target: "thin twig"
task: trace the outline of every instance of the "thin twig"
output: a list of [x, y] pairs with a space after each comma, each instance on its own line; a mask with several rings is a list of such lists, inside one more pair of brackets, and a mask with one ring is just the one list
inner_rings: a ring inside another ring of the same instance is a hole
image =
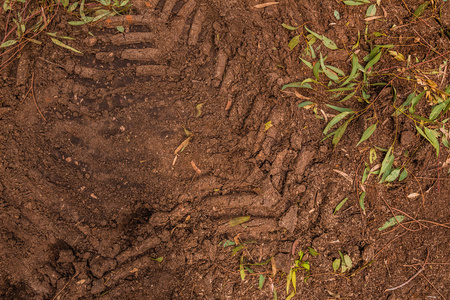
[[386, 289], [385, 291], [392, 291], [401, 288], [406, 285], [408, 284], [422, 272], [423, 272], [426, 264], [427, 264], [428, 256], [429, 255], [427, 252], [427, 257], [425, 261], [420, 270], [409, 279], [407, 281], [400, 285], [395, 287]]
[[63, 287], [52, 299], [53, 300], [55, 300], [68, 285], [75, 277], [79, 275], [79, 273], [76, 273], [73, 277], [68, 280], [68, 281]]
[[45, 122], [47, 122], [46, 118], [45, 117], [42, 113], [38, 106], [37, 102], [35, 98], [34, 87], [34, 74], [33, 72], [31, 82], [32, 96], [36, 107], [40, 115], [41, 115]]

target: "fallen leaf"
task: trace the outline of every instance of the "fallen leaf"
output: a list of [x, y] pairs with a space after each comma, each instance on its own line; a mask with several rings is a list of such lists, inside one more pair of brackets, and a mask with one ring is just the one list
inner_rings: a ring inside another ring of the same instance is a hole
[[269, 6], [278, 4], [280, 2], [269, 2], [265, 3], [259, 4], [253, 6], [253, 8], [264, 8]]
[[412, 193], [407, 196], [407, 197], [411, 199], [414, 198], [418, 197], [419, 196], [421, 195], [418, 193]]
[[339, 170], [335, 169], [332, 171], [334, 171], [345, 178], [347, 180], [352, 184], [353, 182], [352, 178], [347, 174]]
[[195, 164], [194, 161], [191, 161], [191, 165], [196, 172], [196, 173], [200, 175], [202, 172]]
[[243, 217], [238, 217], [233, 219], [229, 221], [229, 225], [232, 227], [246, 222], [250, 220], [251, 216], [241, 216]]

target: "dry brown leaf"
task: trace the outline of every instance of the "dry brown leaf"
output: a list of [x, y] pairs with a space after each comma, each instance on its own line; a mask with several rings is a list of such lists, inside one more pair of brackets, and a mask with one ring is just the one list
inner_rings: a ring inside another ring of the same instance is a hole
[[369, 17], [364, 19], [364, 21], [369, 22], [367, 21], [371, 21], [377, 19], [384, 18], [384, 16], [372, 16], [374, 17]]
[[311, 98], [309, 97], [308, 97], [301, 95], [298, 91], [294, 91], [296, 97], [298, 98], [307, 100]]
[[273, 256], [271, 259], [272, 273], [272, 275], [275, 276], [277, 272], [277, 269], [275, 259]]
[[269, 6], [278, 4], [280, 2], [269, 2], [265, 3], [259, 4], [253, 6], [253, 8], [264, 8]]
[[195, 164], [194, 161], [191, 161], [191, 165], [196, 172], [196, 173], [200, 175], [202, 172]]
[[296, 255], [295, 254], [296, 249], [300, 242], [300, 240], [298, 239], [296, 239], [293, 244], [292, 247], [292, 252], [291, 250], [292, 255]]
[[345, 178], [347, 180], [352, 184], [353, 183], [353, 179], [350, 177], [351, 176], [339, 170], [335, 169], [332, 171], [334, 171]]
[[175, 155], [188, 145], [192, 137], [193, 136], [190, 136], [181, 143], [174, 152]]

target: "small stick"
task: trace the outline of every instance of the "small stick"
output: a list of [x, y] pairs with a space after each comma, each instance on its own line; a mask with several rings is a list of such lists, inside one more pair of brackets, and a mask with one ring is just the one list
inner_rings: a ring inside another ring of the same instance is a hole
[[425, 261], [420, 270], [409, 279], [407, 281], [400, 285], [392, 288], [387, 289], [384, 291], [392, 291], [401, 288], [406, 285], [408, 284], [422, 272], [424, 271], [425, 266], [427, 263], [429, 253], [427, 253], [427, 257]]
[[61, 293], [61, 292], [65, 290], [68, 285], [73, 279], [79, 275], [79, 273], [76, 273], [73, 277], [68, 280], [68, 281], [64, 286], [52, 299], [53, 300], [55, 300]]
[[36, 107], [40, 115], [41, 115], [45, 122], [47, 122], [46, 118], [44, 116], [38, 106], [37, 102], [35, 98], [34, 87], [34, 72], [32, 75], [31, 84], [32, 96]]

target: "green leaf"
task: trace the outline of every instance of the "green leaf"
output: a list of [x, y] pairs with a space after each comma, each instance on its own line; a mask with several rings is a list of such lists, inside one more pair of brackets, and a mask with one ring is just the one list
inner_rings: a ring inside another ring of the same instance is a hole
[[286, 296], [286, 300], [288, 300], [292, 299], [295, 295], [295, 291], [291, 291], [293, 292], [287, 297]]
[[69, 3], [69, 0], [61, 0], [61, 3], [65, 9], [68, 5]]
[[296, 27], [291, 26], [284, 23], [282, 23], [282, 27], [287, 28], [285, 29], [291, 30], [293, 31], [298, 29], [300, 26]]
[[365, 211], [364, 201], [366, 193], [367, 192], [362, 192], [359, 198], [359, 204], [362, 210]]
[[5, 42], [0, 45], [0, 48], [5, 48], [13, 45], [17, 43], [17, 40], [9, 40]]
[[352, 112], [346, 111], [344, 112], [343, 112], [334, 117], [327, 125], [323, 132], [326, 135], [331, 128], [337, 123], [350, 114], [354, 113]]
[[352, 109], [348, 108], [339, 107], [327, 104], [325, 105], [330, 108], [331, 108], [340, 112], [349, 112], [354, 113], [354, 111]]
[[68, 24], [74, 26], [79, 26], [87, 24], [89, 22], [83, 21], [69, 21]]
[[356, 0], [354, 1], [343, 1], [346, 5], [353, 6], [366, 4], [371, 2], [368, 0]]
[[360, 140], [357, 144], [356, 146], [357, 146], [361, 143], [366, 140], [373, 134], [376, 129], [376, 124], [371, 125], [368, 129], [367, 127], [366, 131], [363, 134]]
[[274, 286], [273, 291], [274, 300], [277, 300], [277, 292], [275, 287]]
[[425, 90], [419, 94], [412, 99], [411, 102], [411, 108], [410, 106], [409, 111], [412, 115], [415, 111], [415, 108], [418, 103], [422, 97], [425, 93], [426, 92]]
[[380, 60], [382, 54], [381, 50], [373, 59], [368, 62], [364, 69], [366, 72], [372, 67]]
[[341, 103], [346, 101], [350, 99], [355, 95], [356, 91], [355, 91], [351, 93], [346, 96], [341, 100], [339, 102]]
[[346, 266], [347, 266], [349, 270], [352, 268], [352, 261], [350, 257], [348, 255], [344, 255], [344, 262]]
[[236, 247], [232, 249], [232, 254], [234, 255], [238, 252], [244, 248], [244, 244], [241, 244]]
[[322, 35], [323, 39], [322, 41], [325, 46], [326, 47], [332, 50], [337, 50], [338, 48], [336, 44], [331, 40], [328, 38], [324, 36], [323, 37]]
[[388, 151], [385, 157], [382, 162], [381, 169], [379, 175], [379, 177], [388, 170], [391, 158], [392, 146], [391, 146]]
[[429, 129], [426, 127], [424, 127], [424, 129], [425, 133], [428, 138], [428, 139], [432, 145], [436, 150], [436, 153], [438, 157], [439, 155], [439, 143], [437, 139], [438, 134], [437, 131]]
[[292, 50], [298, 45], [300, 36], [298, 35], [296, 36], [294, 36], [290, 41], [288, 44], [288, 47]]
[[299, 82], [295, 82], [293, 83], [287, 84], [282, 87], [282, 91], [283, 90], [287, 88], [294, 87], [305, 88], [312, 89], [311, 85], [307, 83]]
[[64, 48], [80, 54], [84, 54], [83, 53], [69, 46], [58, 40], [54, 38], [51, 38], [52, 42], [57, 45]]
[[311, 69], [313, 69], [313, 67], [311, 63], [301, 58], [300, 59], [301, 61]]
[[259, 289], [261, 290], [263, 287], [265, 280], [265, 276], [261, 275], [259, 277]]
[[446, 106], [446, 102], [443, 102], [439, 104], [435, 106], [434, 106], [430, 114], [429, 119], [432, 121], [436, 119], [440, 114], [442, 111]]
[[340, 20], [340, 15], [338, 11], [336, 10], [335, 9], [334, 14], [335, 18], [338, 20]]
[[223, 244], [223, 246], [224, 248], [229, 246], [233, 246], [237, 244], [236, 243], [230, 240], [226, 240]]
[[78, 2], [73, 2], [75, 3], [71, 4], [67, 10], [68, 12], [72, 12], [73, 11], [77, 8], [78, 4]]
[[291, 284], [293, 272], [293, 269], [291, 268], [288, 275], [287, 276], [286, 292], [287, 295], [289, 293], [289, 289]]
[[335, 213], [340, 210], [347, 201], [348, 199], [348, 197], [345, 198], [340, 202], [339, 203], [335, 208], [333, 214], [337, 214]]
[[336, 82], [339, 81], [339, 77], [334, 72], [327, 68], [323, 70], [325, 75], [330, 79]]
[[313, 69], [313, 73], [316, 79], [319, 80], [320, 78], [319, 79], [320, 63], [318, 62], [317, 61], [314, 65]]
[[358, 66], [359, 64], [357, 55], [353, 54], [352, 55], [352, 68], [351, 72], [349, 76], [344, 82], [341, 86], [345, 86], [347, 84], [353, 79], [354, 79], [356, 74], [358, 70]]
[[298, 105], [299, 109], [300, 108], [310, 105], [314, 104], [314, 103], [310, 101], [307, 101], [303, 102], [299, 104]]
[[392, 173], [391, 171], [390, 174], [386, 177], [385, 181], [390, 182], [392, 182], [396, 180], [400, 173], [401, 168], [397, 168], [393, 170], [392, 169]]
[[414, 15], [413, 20], [419, 17], [420, 17], [420, 16], [425, 10], [429, 4], [431, 2], [427, 1], [425, 2], [417, 8], [415, 12], [414, 11]]
[[246, 276], [245, 270], [242, 264], [240, 264], [240, 276], [242, 281], [244, 281]]
[[406, 168], [404, 168], [400, 175], [399, 180], [399, 181], [403, 181], [408, 175], [408, 172]]
[[367, 168], [367, 166], [364, 170], [363, 175], [361, 181], [362, 184], [364, 184], [364, 183], [367, 179], [369, 174], [370, 168]]
[[229, 221], [229, 225], [232, 227], [249, 221], [251, 217], [252, 216], [241, 216], [243, 217], [238, 217], [233, 219]]
[[356, 44], [352, 46], [352, 50], [354, 50], [359, 47], [360, 37], [360, 32], [358, 29], [358, 38], [356, 43], [354, 43]]
[[390, 218], [387, 222], [386, 221], [382, 227], [378, 228], [379, 231], [382, 231], [399, 223], [403, 221], [405, 217], [402, 215], [397, 215], [397, 216]]
[[330, 65], [326, 65], [327, 68], [338, 74], [338, 75], [343, 77], [344, 75], [345, 77], [345, 73], [340, 69], [336, 67]]
[[369, 159], [371, 165], [377, 158], [376, 150], [373, 148], [371, 148], [369, 154]]
[[366, 17], [370, 17], [375, 16], [377, 7], [376, 8], [376, 4], [373, 4], [369, 6], [366, 11]]
[[335, 259], [332, 264], [332, 266], [335, 273], [339, 268], [341, 263], [341, 259], [337, 258], [339, 259]]
[[445, 136], [443, 136], [442, 139], [442, 143], [445, 147], [450, 148], [449, 142]]
[[309, 251], [310, 254], [314, 257], [318, 256], [319, 254], [316, 250], [311, 247], [308, 247]]
[[151, 259], [160, 263], [163, 261], [163, 257], [153, 258], [150, 257]]
[[342, 126], [337, 129], [336, 133], [333, 138], [332, 143], [335, 147], [340, 140], [345, 132], [346, 129], [351, 120], [353, 120], [353, 117], [352, 117], [346, 121]]
[[125, 29], [123, 26], [116, 26], [116, 28], [119, 32], [123, 33]]

